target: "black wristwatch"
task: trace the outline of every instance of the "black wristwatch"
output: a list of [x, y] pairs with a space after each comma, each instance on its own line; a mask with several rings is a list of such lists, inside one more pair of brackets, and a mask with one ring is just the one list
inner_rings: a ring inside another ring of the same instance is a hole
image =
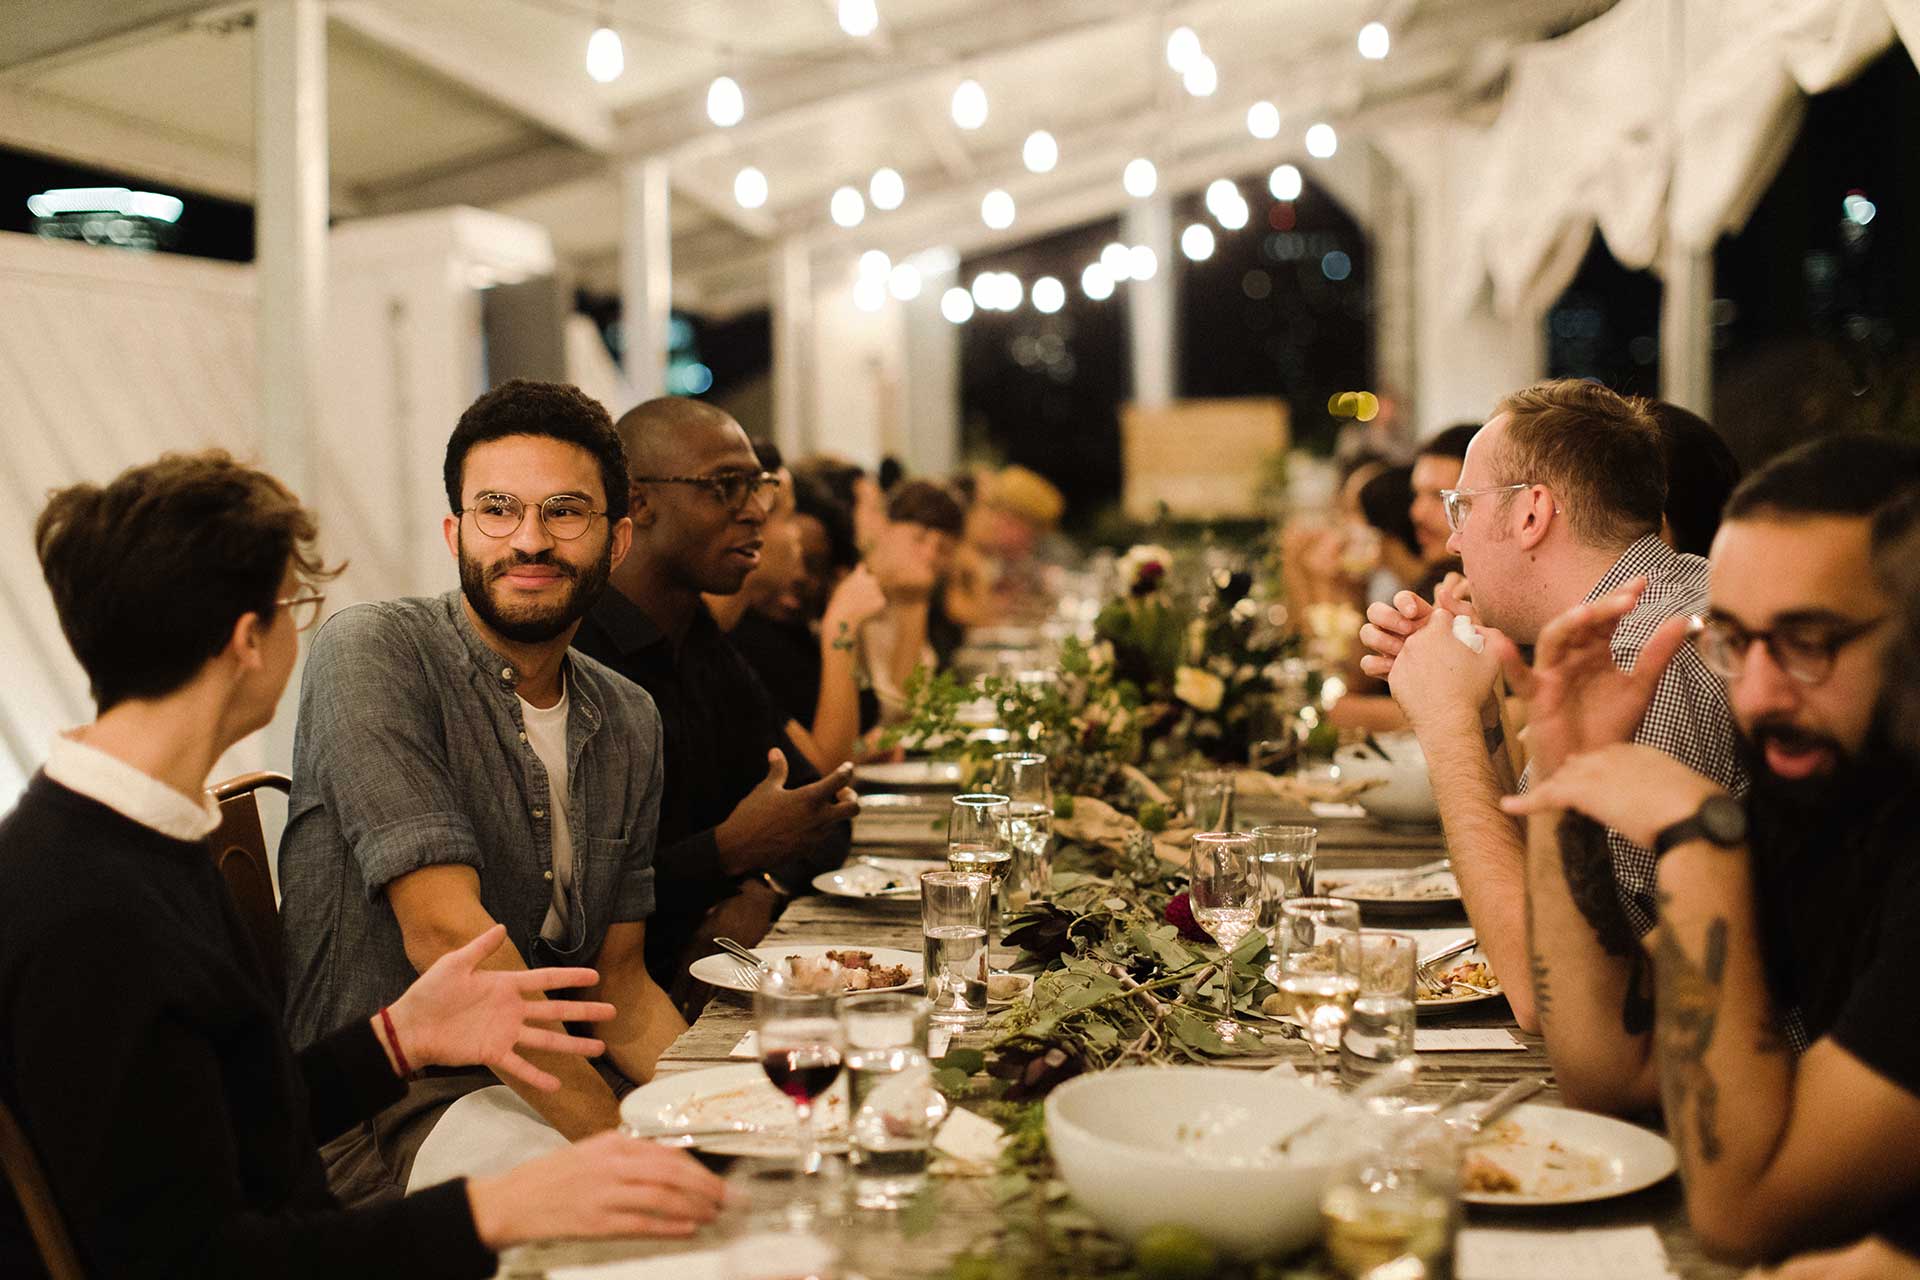
[[1652, 846], [1656, 857], [1663, 856], [1675, 846], [1696, 839], [1700, 839], [1722, 848], [1734, 848], [1746, 842], [1748, 830], [1747, 814], [1742, 802], [1726, 794], [1715, 794], [1706, 799], [1693, 816], [1669, 825], [1656, 835]]

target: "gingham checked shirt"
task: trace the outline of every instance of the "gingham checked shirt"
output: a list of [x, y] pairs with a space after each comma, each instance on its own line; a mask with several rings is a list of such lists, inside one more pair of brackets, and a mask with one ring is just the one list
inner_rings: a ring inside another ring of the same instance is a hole
[[[1633, 740], [1657, 748], [1741, 797], [1747, 792], [1748, 779], [1735, 751], [1734, 728], [1723, 680], [1707, 669], [1691, 645], [1683, 645], [1671, 660]], [[1643, 575], [1650, 581], [1636, 608], [1619, 623], [1610, 642], [1613, 659], [1622, 670], [1632, 670], [1645, 643], [1665, 618], [1702, 613], [1708, 604], [1708, 561], [1700, 556], [1675, 552], [1656, 536], [1648, 535], [1633, 543], [1585, 597], [1589, 603], [1614, 591], [1631, 579]], [[1611, 828], [1606, 832], [1618, 900], [1625, 916], [1637, 935], [1645, 935], [1655, 925], [1655, 855], [1651, 849], [1632, 843]], [[1530, 785], [1530, 765], [1518, 784], [1523, 793]]]

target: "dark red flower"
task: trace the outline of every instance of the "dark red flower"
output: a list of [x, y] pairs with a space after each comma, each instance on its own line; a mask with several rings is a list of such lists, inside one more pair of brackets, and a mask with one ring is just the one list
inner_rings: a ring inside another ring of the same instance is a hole
[[1182, 937], [1190, 941], [1205, 942], [1210, 940], [1210, 935], [1194, 921], [1189, 894], [1184, 891], [1172, 896], [1163, 913], [1164, 921], [1175, 925]]

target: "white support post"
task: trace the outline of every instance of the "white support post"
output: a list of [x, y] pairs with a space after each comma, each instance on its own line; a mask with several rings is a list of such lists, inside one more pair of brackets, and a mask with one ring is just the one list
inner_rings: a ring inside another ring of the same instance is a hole
[[781, 242], [770, 257], [773, 409], [775, 441], [787, 458], [800, 458], [814, 447], [809, 426], [812, 387], [810, 379], [814, 322], [814, 300], [809, 249], [803, 240], [795, 238]]
[[945, 291], [957, 282], [958, 256], [944, 250], [919, 254], [923, 290], [917, 298], [903, 305], [906, 349], [905, 386], [907, 442], [905, 460], [913, 474], [944, 475], [957, 471], [960, 460], [960, 361], [961, 327], [948, 322], [940, 312], [940, 301]]
[[320, 424], [320, 380], [325, 338], [329, 180], [325, 15], [322, 0], [262, 0], [257, 9], [254, 37], [257, 197], [258, 366], [261, 454], [267, 466], [297, 493], [307, 495], [312, 439]]
[[1671, 243], [1671, 236], [1662, 261], [1663, 286], [1660, 324], [1661, 398], [1712, 420], [1712, 335], [1711, 308], [1714, 286], [1714, 267], [1712, 250], [1696, 251]]
[[1175, 326], [1173, 240], [1170, 196], [1163, 193], [1130, 206], [1123, 218], [1123, 238], [1131, 245], [1145, 245], [1152, 250], [1158, 263], [1152, 279], [1127, 284], [1127, 296], [1133, 400], [1142, 407], [1160, 407], [1169, 403], [1177, 396], [1177, 364]]
[[635, 395], [642, 401], [665, 394], [672, 290], [669, 168], [666, 159], [655, 157], [627, 164], [621, 168], [622, 220], [620, 263], [625, 373]]

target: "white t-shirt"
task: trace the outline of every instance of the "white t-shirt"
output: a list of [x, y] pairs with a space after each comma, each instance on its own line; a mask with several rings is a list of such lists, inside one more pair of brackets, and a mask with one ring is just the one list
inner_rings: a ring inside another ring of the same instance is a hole
[[554, 707], [541, 709], [521, 699], [520, 706], [528, 740], [548, 774], [553, 883], [550, 908], [541, 931], [547, 941], [562, 945], [568, 937], [573, 876], [567, 744], [569, 696], [563, 682], [562, 695]]

